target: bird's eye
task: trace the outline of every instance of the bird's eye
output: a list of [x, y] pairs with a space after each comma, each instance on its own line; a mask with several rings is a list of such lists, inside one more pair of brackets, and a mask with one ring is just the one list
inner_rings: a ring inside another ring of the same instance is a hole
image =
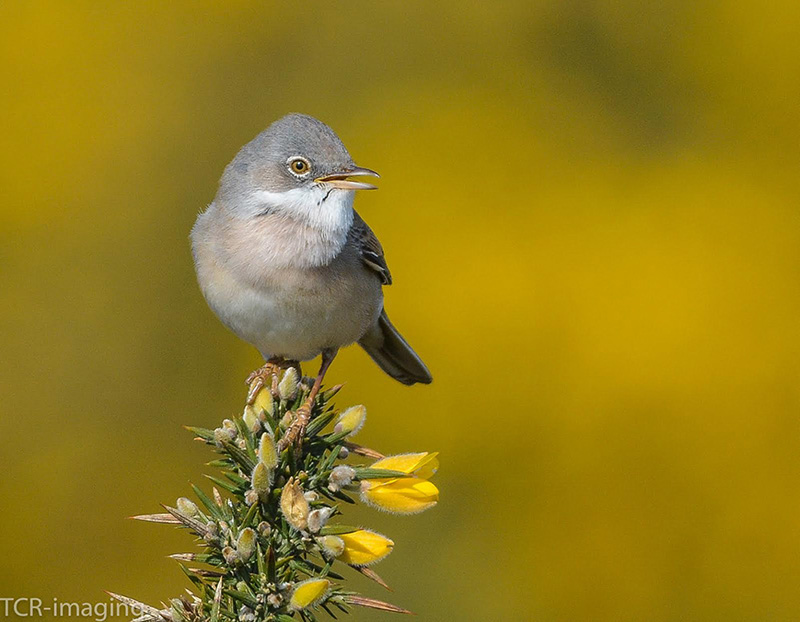
[[289, 160], [289, 168], [292, 173], [296, 175], [300, 176], [304, 175], [308, 173], [310, 169], [310, 165], [308, 161], [304, 158], [300, 157], [294, 157]]

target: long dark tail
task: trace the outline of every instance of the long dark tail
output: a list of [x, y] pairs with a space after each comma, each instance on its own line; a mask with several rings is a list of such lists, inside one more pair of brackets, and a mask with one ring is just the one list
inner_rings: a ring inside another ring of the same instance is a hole
[[431, 373], [419, 357], [392, 324], [384, 310], [375, 326], [358, 342], [381, 369], [393, 378], [404, 384], [409, 385], [420, 383], [428, 384], [432, 382]]

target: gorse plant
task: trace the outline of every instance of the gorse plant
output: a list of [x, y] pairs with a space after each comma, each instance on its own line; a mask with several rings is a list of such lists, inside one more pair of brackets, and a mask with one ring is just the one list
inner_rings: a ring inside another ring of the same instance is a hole
[[220, 622], [232, 620], [247, 622], [304, 620], [315, 621], [319, 613], [348, 612], [353, 605], [406, 614], [405, 609], [346, 590], [339, 569], [347, 564], [380, 584], [387, 586], [370, 566], [387, 556], [395, 546], [390, 538], [368, 529], [345, 525], [338, 521], [343, 505], [356, 503], [354, 497], [375, 508], [401, 514], [417, 513], [437, 504], [439, 491], [429, 480], [439, 466], [435, 453], [419, 453], [385, 456], [350, 440], [363, 425], [367, 414], [363, 405], [337, 411], [330, 402], [340, 386], [318, 393], [304, 436], [284, 448], [281, 441], [309, 390], [307, 379], [299, 382], [296, 370], [290, 367], [272, 387], [261, 389], [239, 418], [227, 419], [217, 429], [187, 428], [221, 456], [208, 464], [221, 470], [221, 476], [207, 476], [214, 484], [210, 495], [192, 485], [197, 502], [181, 497], [174, 506], [163, 506], [167, 513], [136, 516], [138, 520], [176, 525], [189, 529], [199, 540], [201, 551], [173, 555], [195, 588], [161, 608], [151, 607], [127, 597], [110, 594], [139, 612], [138, 622]]

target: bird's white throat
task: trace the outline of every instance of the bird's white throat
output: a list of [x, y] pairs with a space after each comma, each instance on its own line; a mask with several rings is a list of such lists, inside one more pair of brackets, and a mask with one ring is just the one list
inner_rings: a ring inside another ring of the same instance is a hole
[[[282, 192], [259, 190], [253, 192], [248, 202], [253, 213], [265, 215], [264, 220], [273, 220], [268, 217], [271, 213], [280, 217], [280, 222], [270, 222], [268, 239], [263, 240], [265, 250], [271, 254], [274, 264], [313, 266], [326, 265], [342, 251], [354, 218], [352, 206], [355, 192], [330, 188], [323, 184], [305, 188], [297, 188]], [[258, 220], [263, 216], [254, 216]]]
[[352, 225], [353, 219], [353, 211], [354, 191], [334, 189], [321, 184], [305, 188], [296, 188], [282, 192], [275, 192], [264, 190], [258, 190], [253, 193], [252, 200], [263, 211], [278, 213], [300, 221], [324, 234], [333, 236], [345, 235]]

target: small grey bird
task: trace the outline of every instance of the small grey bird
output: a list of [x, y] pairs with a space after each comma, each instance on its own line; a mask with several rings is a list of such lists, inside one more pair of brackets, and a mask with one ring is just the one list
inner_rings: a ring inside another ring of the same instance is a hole
[[[276, 121], [241, 149], [224, 171], [216, 197], [207, 210], [199, 215], [190, 235], [198, 282], [210, 307], [231, 331], [257, 348], [268, 363], [249, 378], [258, 389], [281, 368], [322, 355], [322, 364], [308, 400], [299, 410], [289, 438], [300, 438], [325, 374], [339, 348], [357, 342], [387, 374], [405, 384], [430, 383], [432, 378], [428, 368], [393, 326], [383, 308], [382, 286], [392, 284], [380, 241], [353, 208], [355, 190], [375, 189], [374, 185], [349, 179], [354, 176], [379, 176], [376, 172], [356, 165], [339, 137], [325, 123], [304, 114], [290, 114]], [[250, 390], [251, 401], [257, 390]]]

